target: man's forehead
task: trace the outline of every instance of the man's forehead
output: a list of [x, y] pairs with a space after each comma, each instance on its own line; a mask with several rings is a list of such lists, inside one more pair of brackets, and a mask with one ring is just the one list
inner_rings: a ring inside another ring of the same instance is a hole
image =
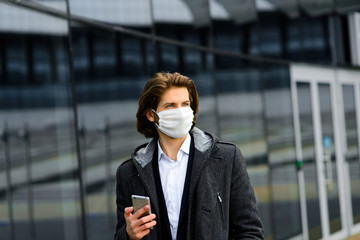
[[164, 92], [160, 99], [160, 102], [183, 102], [188, 101], [190, 100], [189, 95], [187, 88], [183, 87], [185, 88], [171, 88]]

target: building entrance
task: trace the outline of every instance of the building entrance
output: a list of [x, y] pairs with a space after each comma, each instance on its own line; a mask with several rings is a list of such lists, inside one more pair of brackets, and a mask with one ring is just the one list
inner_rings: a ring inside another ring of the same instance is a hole
[[359, 155], [359, 125], [360, 99], [359, 95], [360, 73], [328, 68], [311, 67], [303, 65], [291, 65], [291, 81], [295, 133], [296, 139], [296, 151], [298, 168], [299, 190], [301, 202], [302, 220], [304, 239], [341, 239], [359, 231], [359, 190], [360, 168]]

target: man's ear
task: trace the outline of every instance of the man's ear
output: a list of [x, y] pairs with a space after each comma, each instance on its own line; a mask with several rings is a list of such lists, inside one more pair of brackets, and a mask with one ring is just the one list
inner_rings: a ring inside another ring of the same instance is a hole
[[146, 114], [147, 119], [151, 122], [154, 122], [155, 121], [154, 114], [151, 110], [148, 110]]

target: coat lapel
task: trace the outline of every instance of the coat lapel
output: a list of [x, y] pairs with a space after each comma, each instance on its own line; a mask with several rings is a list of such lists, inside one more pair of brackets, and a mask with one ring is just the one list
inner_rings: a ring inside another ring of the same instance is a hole
[[142, 167], [138, 164], [136, 164], [139, 174], [139, 176], [142, 182], [144, 187], [150, 198], [151, 204], [153, 208], [152, 212], [159, 213], [159, 204], [157, 195], [156, 190], [155, 182], [153, 174], [153, 168], [151, 162], [144, 167]]
[[189, 199], [192, 199], [198, 180], [200, 176], [201, 171], [209, 159], [205, 154], [195, 149], [194, 154], [193, 164], [192, 169], [189, 194]]
[[223, 172], [222, 170], [223, 160], [222, 156], [216, 156], [216, 150], [211, 153], [212, 154], [195, 150], [194, 158], [189, 195], [189, 211], [187, 223], [187, 239], [211, 239], [211, 231], [208, 230], [213, 228], [214, 221], [213, 219], [216, 214], [214, 211], [217, 200], [217, 195]]
[[211, 173], [208, 179], [209, 180], [213, 183], [215, 183], [211, 186], [217, 186], [219, 181], [221, 171], [222, 159], [221, 157], [217, 157], [215, 154], [217, 150], [215, 146], [215, 148], [212, 152], [208, 151], [206, 152], [202, 152], [196, 149], [195, 149], [194, 153], [193, 166], [192, 170], [190, 188], [189, 195], [189, 199], [193, 199], [195, 192], [196, 188], [198, 185], [200, 176], [203, 174], [202, 172], [205, 166], [206, 166]]

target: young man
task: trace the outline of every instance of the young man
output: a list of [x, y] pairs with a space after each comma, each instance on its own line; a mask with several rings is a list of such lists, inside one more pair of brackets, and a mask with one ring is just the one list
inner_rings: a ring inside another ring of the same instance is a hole
[[[238, 147], [233, 144], [218, 141], [216, 137], [195, 127], [196, 115], [198, 111], [198, 96], [195, 85], [192, 80], [178, 73], [157, 73], [147, 83], [140, 98], [137, 116], [137, 130], [147, 138], [153, 138], [150, 142], [137, 148], [133, 154], [130, 160], [124, 162], [117, 170], [117, 185], [116, 189], [117, 217], [118, 221], [114, 239], [119, 240], [125, 239], [188, 240], [257, 239], [263, 239], [263, 229], [257, 208], [254, 193], [247, 174], [245, 162]], [[152, 214], [147, 216], [141, 217], [150, 207], [145, 206], [134, 213], [131, 200], [131, 195], [141, 195], [150, 197]]]

